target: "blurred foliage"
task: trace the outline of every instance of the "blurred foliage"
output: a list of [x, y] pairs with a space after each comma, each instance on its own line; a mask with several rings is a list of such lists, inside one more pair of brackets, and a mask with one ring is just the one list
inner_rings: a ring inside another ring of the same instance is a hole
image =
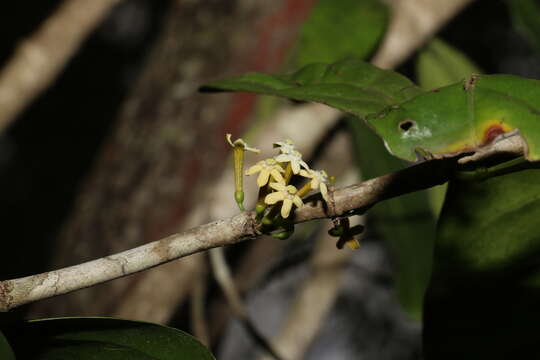
[[425, 310], [425, 359], [479, 359], [540, 358], [540, 350], [537, 345], [540, 295], [540, 228], [536, 225], [540, 214], [540, 170], [527, 170], [482, 181], [463, 181], [455, 180], [451, 182], [439, 223], [437, 241], [435, 247], [433, 278], [428, 293]]
[[7, 360], [15, 360], [15, 357], [12, 349], [4, 335], [0, 331], [0, 359]]
[[372, 54], [385, 32], [389, 17], [388, 9], [378, 0], [318, 0], [308, 18], [301, 28], [299, 44], [297, 51], [297, 68], [316, 62], [332, 62], [349, 56], [360, 58], [366, 58]]
[[533, 48], [540, 54], [540, 4], [534, 0], [506, 0], [506, 3], [509, 8], [511, 17], [516, 28], [530, 43]]
[[5, 333], [13, 347], [17, 358], [24, 359], [79, 359], [83, 360], [98, 359], [118, 359], [193, 360], [215, 359], [211, 353], [193, 337], [181, 331], [168, 327], [148, 323], [108, 318], [58, 318], [25, 322], [16, 326], [11, 326]]
[[416, 75], [418, 83], [423, 89], [428, 90], [438, 88], [455, 83], [468, 77], [472, 74], [481, 74], [482, 72], [466, 55], [439, 39], [435, 38], [428, 43], [419, 53], [415, 64], [416, 68]]

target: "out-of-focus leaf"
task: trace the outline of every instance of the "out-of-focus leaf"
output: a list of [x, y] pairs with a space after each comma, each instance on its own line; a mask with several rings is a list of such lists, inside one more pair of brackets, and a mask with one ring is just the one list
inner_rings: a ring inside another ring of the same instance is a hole
[[84, 360], [97, 359], [118, 360], [122, 359], [175, 360], [214, 360], [212, 354], [192, 336], [173, 328], [148, 323], [107, 318], [59, 318], [26, 322], [15, 327], [6, 330], [6, 336], [10, 341], [17, 357], [21, 359], [59, 360], [76, 359]]
[[373, 52], [384, 33], [388, 22], [388, 9], [378, 0], [318, 0], [305, 23], [301, 28], [297, 59], [297, 66], [302, 66], [316, 62], [332, 62], [350, 56], [361, 58], [366, 58]]
[[438, 88], [455, 83], [466, 78], [472, 74], [480, 74], [481, 70], [463, 53], [447, 44], [443, 41], [439, 39], [433, 39], [420, 52], [416, 61], [416, 72], [419, 85], [426, 90]]
[[244, 91], [285, 97], [291, 99], [323, 103], [360, 117], [377, 112], [392, 104], [405, 101], [422, 91], [407, 78], [391, 70], [383, 70], [363, 61], [356, 59], [347, 59], [331, 64], [318, 63], [305, 66], [293, 74], [277, 76], [260, 73], [253, 73], [210, 83], [202, 87], [201, 91]]
[[507, 0], [506, 2], [509, 9], [514, 24], [518, 31], [526, 37], [534, 48], [538, 51], [540, 51], [540, 6], [536, 0]]
[[11, 348], [7, 340], [2, 333], [1, 331], [0, 334], [0, 359], [5, 360], [15, 360], [15, 357]]
[[[431, 271], [433, 243], [435, 236], [435, 219], [430, 209], [428, 198], [425, 191], [408, 194], [380, 203], [368, 211], [368, 221], [373, 221], [376, 227], [388, 242], [396, 261], [396, 288], [399, 299], [404, 308], [411, 317], [417, 320], [421, 319], [424, 294], [429, 281]], [[385, 149], [381, 139], [377, 136], [361, 121], [352, 117], [349, 121], [358, 164], [363, 179], [369, 179], [405, 167], [405, 163], [389, 154]]]
[[540, 359], [538, 340], [540, 329], [540, 228], [537, 223], [540, 216], [540, 170], [527, 170], [482, 181], [451, 181], [438, 228], [438, 235], [435, 246], [433, 274], [426, 299], [424, 332], [425, 356], [426, 360], [457, 359]]
[[[478, 74], [482, 73], [481, 69], [472, 62], [466, 55], [439, 39], [433, 39], [421, 50], [416, 60], [416, 74], [419, 86], [426, 90], [438, 88], [455, 83], [466, 78], [472, 74]], [[442, 206], [446, 189], [446, 184], [432, 188], [428, 190], [428, 195], [433, 213], [438, 215]]]

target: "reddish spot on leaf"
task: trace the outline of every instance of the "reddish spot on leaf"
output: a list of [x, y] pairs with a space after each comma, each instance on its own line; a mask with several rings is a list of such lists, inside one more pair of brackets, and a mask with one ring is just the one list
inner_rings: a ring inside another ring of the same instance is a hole
[[485, 131], [483, 136], [482, 145], [485, 145], [490, 143], [498, 136], [507, 132], [504, 128], [501, 122], [496, 124], [490, 125]]

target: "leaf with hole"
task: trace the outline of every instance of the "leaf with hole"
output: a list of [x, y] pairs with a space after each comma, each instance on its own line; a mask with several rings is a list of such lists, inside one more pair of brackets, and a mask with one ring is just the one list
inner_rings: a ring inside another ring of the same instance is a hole
[[511, 75], [473, 75], [468, 80], [421, 94], [408, 101], [388, 107], [380, 113], [369, 115], [368, 122], [385, 141], [386, 147], [393, 155], [413, 162], [420, 156], [438, 158], [450, 157], [468, 152], [472, 152], [501, 138], [518, 132], [528, 145], [524, 156], [530, 161], [540, 161], [540, 136], [538, 136], [538, 127], [540, 123], [540, 81]]

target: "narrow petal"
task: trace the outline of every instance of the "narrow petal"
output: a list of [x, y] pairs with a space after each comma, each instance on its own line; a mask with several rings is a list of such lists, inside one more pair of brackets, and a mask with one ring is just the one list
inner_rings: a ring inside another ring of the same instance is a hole
[[273, 192], [275, 193], [268, 194], [265, 198], [265, 203], [270, 205], [275, 204], [275, 203], [284, 199], [284, 195], [280, 192]]
[[304, 167], [304, 168], [308, 170], [310, 169], [308, 165], [303, 160], [299, 160], [300, 165]]
[[298, 207], [296, 208], [300, 208], [304, 205], [302, 199], [298, 196], [294, 196], [293, 201], [293, 203]]
[[277, 169], [272, 169], [270, 172], [271, 176], [279, 183], [285, 184], [285, 180], [284, 179], [280, 173]]
[[267, 169], [262, 169], [257, 179], [257, 183], [259, 187], [261, 187], [267, 184], [269, 179], [270, 173], [271, 172]]
[[226, 138], [229, 144], [233, 147], [235, 146], [232, 141], [231, 139], [232, 135], [233, 134], [227, 133], [226, 136]]
[[249, 147], [246, 143], [243, 150], [248, 151], [256, 153], [260, 153], [260, 149], [258, 149], [253, 147]]
[[298, 161], [291, 161], [291, 165], [293, 173], [294, 174], [298, 174], [300, 170], [300, 166]]
[[291, 158], [292, 157], [288, 154], [281, 154], [279, 155], [274, 159], [278, 162], [289, 162]]
[[281, 214], [283, 218], [287, 218], [289, 215], [292, 208], [292, 204], [293, 204], [292, 200], [291, 200], [287, 198], [283, 200], [283, 202], [281, 210]]
[[320, 186], [320, 191], [323, 198], [327, 203], [329, 200], [328, 198], [327, 187], [325, 183], [321, 183]]
[[309, 172], [303, 169], [302, 168], [299, 172], [299, 176], [300, 175], [307, 178], [312, 178], [309, 173], [307, 173]]
[[311, 181], [311, 189], [316, 189], [318, 188], [320, 183], [318, 178], [317, 177], [313, 177], [313, 179]]
[[262, 166], [259, 164], [257, 164], [252, 166], [246, 171], [246, 175], [252, 175], [262, 170]]
[[270, 183], [270, 187], [274, 189], [274, 190], [281, 191], [287, 191], [287, 187], [283, 184], [279, 183]]

